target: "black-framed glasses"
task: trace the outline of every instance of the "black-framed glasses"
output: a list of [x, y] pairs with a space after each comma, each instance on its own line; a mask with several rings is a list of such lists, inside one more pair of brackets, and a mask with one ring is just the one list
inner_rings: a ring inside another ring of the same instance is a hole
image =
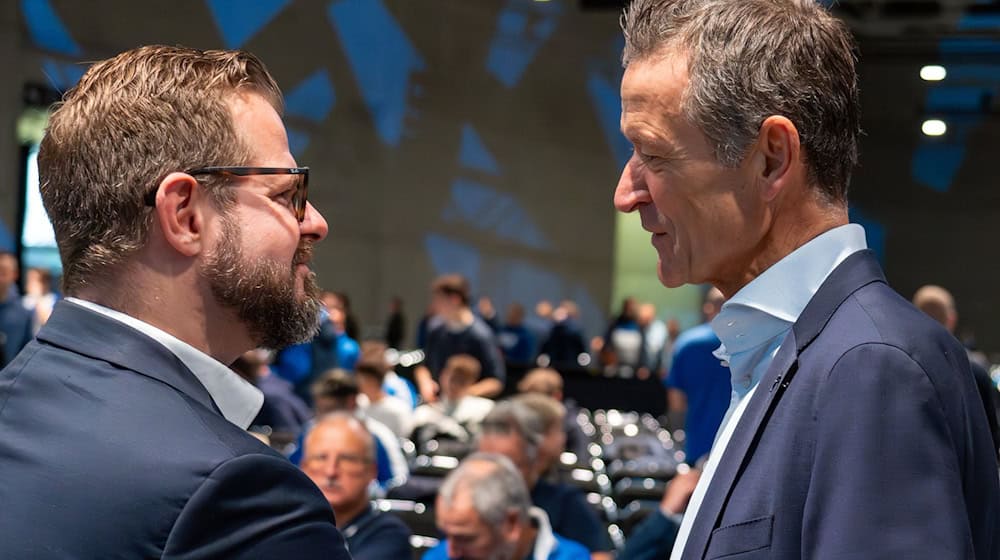
[[[291, 199], [291, 203], [297, 219], [300, 222], [304, 221], [306, 212], [308, 189], [309, 167], [256, 167], [234, 166], [210, 166], [188, 170], [184, 172], [192, 176], [201, 175], [216, 175], [244, 177], [258, 175], [294, 175], [297, 179]], [[155, 207], [156, 194], [158, 190], [158, 184], [145, 196], [145, 205]]]

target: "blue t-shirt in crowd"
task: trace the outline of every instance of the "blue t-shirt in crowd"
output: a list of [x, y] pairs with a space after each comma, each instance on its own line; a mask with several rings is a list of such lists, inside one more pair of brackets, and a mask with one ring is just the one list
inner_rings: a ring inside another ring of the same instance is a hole
[[579, 543], [592, 552], [613, 550], [613, 546], [601, 521], [586, 500], [580, 489], [563, 483], [552, 483], [543, 479], [538, 481], [531, 493], [532, 503], [547, 513], [553, 532]]
[[523, 365], [532, 363], [535, 356], [535, 339], [531, 332], [523, 325], [508, 325], [500, 328], [497, 337], [505, 358], [508, 363]]
[[673, 360], [664, 385], [679, 390], [686, 394], [687, 406], [685, 425], [687, 463], [693, 464], [710, 451], [717, 432], [731, 401], [732, 391], [730, 371], [712, 353], [722, 344], [708, 323], [684, 331], [675, 342]]
[[369, 560], [406, 559], [412, 556], [409, 540], [411, 533], [410, 529], [397, 517], [391, 514], [382, 512], [370, 507], [348, 522], [341, 530], [353, 560]]
[[33, 337], [33, 314], [31, 310], [25, 309], [16, 293], [12, 291], [7, 294], [0, 294], [0, 297], [6, 296], [6, 300], [0, 301], [0, 345], [0, 367], [6, 366]]

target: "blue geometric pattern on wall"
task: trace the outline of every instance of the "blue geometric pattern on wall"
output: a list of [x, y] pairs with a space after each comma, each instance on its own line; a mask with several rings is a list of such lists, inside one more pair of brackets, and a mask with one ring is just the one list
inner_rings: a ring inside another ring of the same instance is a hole
[[289, 4], [291, 0], [255, 0], [251, 3], [241, 0], [206, 0], [207, 6], [222, 37], [224, 46], [229, 49], [241, 48], [246, 42], [267, 25]]
[[505, 86], [510, 89], [519, 82], [523, 74], [539, 51], [543, 43], [553, 34], [562, 6], [556, 2], [535, 2], [531, 0], [509, 0], [506, 6], [501, 12], [497, 21], [497, 29], [492, 41], [486, 64], [486, 69]]
[[328, 15], [338, 35], [365, 102], [374, 120], [377, 133], [383, 142], [394, 147], [398, 146], [403, 134], [404, 122], [408, 109], [407, 102], [412, 90], [409, 83], [411, 73], [426, 69], [425, 63], [390, 12], [386, 9], [381, 0], [338, 0], [329, 5]]
[[983, 31], [996, 30], [1000, 29], [1000, 15], [983, 13], [967, 13], [962, 16], [957, 25], [958, 29], [966, 31]]
[[460, 221], [479, 230], [490, 232], [502, 239], [516, 242], [524, 246], [540, 250], [549, 249], [551, 245], [518, 202], [510, 195], [465, 178], [457, 178], [451, 185], [451, 201], [441, 214], [444, 221]]
[[430, 257], [432, 265], [437, 275], [453, 273], [462, 274], [468, 280], [473, 291], [477, 291], [479, 287], [480, 253], [476, 248], [468, 244], [440, 234], [432, 233], [426, 235], [424, 241], [426, 252]]
[[499, 174], [499, 167], [495, 158], [488, 150], [480, 137], [471, 124], [465, 123], [462, 128], [459, 161], [464, 167], [481, 171], [494, 175]]
[[854, 207], [849, 207], [849, 218], [850, 222], [858, 224], [864, 227], [868, 246], [875, 254], [880, 263], [884, 264], [885, 246], [885, 239], [886, 235], [885, 228], [880, 222], [871, 218], [861, 211]]
[[42, 67], [43, 72], [50, 81], [53, 88], [60, 92], [64, 92], [75, 85], [87, 70], [87, 66], [81, 63], [70, 63], [58, 62], [52, 59], [47, 58], [43, 60]]
[[80, 46], [76, 43], [48, 0], [21, 0], [21, 6], [27, 28], [33, 42], [42, 49], [70, 56], [78, 56], [82, 54]]
[[[965, 156], [966, 149], [963, 141], [942, 141], [935, 142], [928, 141], [921, 144], [915, 152], [912, 161], [912, 174], [918, 182], [938, 192], [947, 192], [951, 185], [953, 178], [960, 168]], [[948, 132], [954, 137], [954, 127]]]
[[333, 108], [335, 101], [335, 92], [328, 74], [324, 68], [315, 72], [285, 94], [285, 112], [289, 115], [301, 117], [316, 123], [323, 121]]
[[587, 82], [587, 89], [609, 148], [612, 152], [616, 162], [623, 166], [631, 156], [632, 147], [628, 140], [623, 136], [620, 130], [621, 100], [618, 84], [612, 84], [605, 78], [595, 71], [590, 73]]
[[309, 144], [311, 139], [309, 134], [287, 125], [286, 128], [290, 152], [297, 158], [302, 154]]
[[995, 88], [966, 85], [964, 86], [941, 86], [935, 87], [928, 92], [925, 104], [926, 110], [932, 112], [971, 112], [978, 111], [988, 108], [989, 101], [995, 93]]

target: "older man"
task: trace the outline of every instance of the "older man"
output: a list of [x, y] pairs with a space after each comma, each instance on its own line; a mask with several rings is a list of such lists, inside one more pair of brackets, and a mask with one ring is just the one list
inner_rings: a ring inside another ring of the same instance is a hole
[[848, 224], [846, 191], [857, 156], [859, 117], [853, 43], [844, 25], [813, 0], [635, 0], [623, 20], [625, 39], [621, 126], [634, 148], [615, 192], [615, 207], [624, 212], [637, 211], [659, 257], [658, 274], [664, 286], [711, 282], [728, 298], [712, 325], [724, 345], [718, 354], [730, 366], [734, 397], [678, 535], [672, 558], [997, 558], [1000, 554], [1000, 490], [989, 431], [963, 349], [949, 334], [889, 288], [860, 226]]
[[512, 463], [500, 454], [476, 453], [465, 459], [460, 466], [445, 479], [438, 496], [435, 510], [437, 524], [445, 540], [424, 555], [424, 560], [460, 559], [465, 560], [518, 560], [529, 558], [536, 560], [587, 560], [590, 556], [584, 547], [553, 532], [543, 511], [533, 508], [523, 479]]
[[[522, 475], [529, 488], [532, 503], [547, 514], [554, 531], [584, 545], [590, 551], [592, 560], [607, 560], [612, 558], [612, 545], [603, 525], [586, 501], [582, 492], [577, 488], [561, 483], [554, 483], [544, 480], [541, 476], [558, 456], [558, 452], [549, 450], [546, 434], [553, 432], [556, 425], [555, 421], [546, 422], [545, 416], [520, 397], [499, 402], [484, 420], [479, 440], [479, 451], [502, 454], [512, 461]], [[552, 448], [558, 448], [557, 442]]]
[[0, 556], [7, 558], [348, 558], [329, 506], [307, 475], [244, 431], [261, 407], [261, 393], [226, 367], [242, 353], [257, 346], [277, 348], [312, 337], [320, 305], [309, 262], [313, 244], [326, 236], [328, 224], [306, 200], [308, 169], [296, 166], [281, 118], [281, 92], [259, 59], [247, 53], [154, 46], [132, 50], [93, 65], [52, 114], [38, 157], [42, 198], [61, 252], [65, 295], [37, 336], [0, 375], [0, 499], [6, 514], [0, 517]]
[[354, 560], [378, 560], [410, 557], [411, 551], [409, 543], [410, 531], [403, 522], [393, 515], [384, 514], [372, 507], [369, 495], [370, 486], [376, 478], [375, 445], [372, 435], [358, 419], [346, 412], [336, 412], [320, 419], [305, 438], [301, 468], [320, 489], [334, 512], [338, 527], [346, 539], [348, 548]]

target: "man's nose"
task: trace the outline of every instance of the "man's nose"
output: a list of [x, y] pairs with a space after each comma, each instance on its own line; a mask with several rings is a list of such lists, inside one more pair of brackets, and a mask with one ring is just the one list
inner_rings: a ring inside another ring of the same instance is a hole
[[637, 156], [633, 155], [624, 166], [614, 194], [614, 206], [619, 212], [628, 213], [634, 211], [640, 204], [651, 201], [648, 191], [641, 173], [635, 164]]
[[307, 202], [306, 210], [304, 219], [300, 224], [300, 233], [302, 237], [306, 237], [311, 239], [315, 242], [323, 239], [327, 236], [329, 229], [326, 220], [312, 204]]

